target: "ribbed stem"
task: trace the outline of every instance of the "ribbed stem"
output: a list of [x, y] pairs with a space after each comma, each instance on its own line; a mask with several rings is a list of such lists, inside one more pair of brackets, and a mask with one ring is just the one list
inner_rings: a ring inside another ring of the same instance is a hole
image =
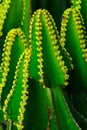
[[[60, 42], [62, 46], [66, 46], [65, 47], [70, 54], [73, 59], [73, 61], [74, 69], [72, 73], [73, 73], [73, 77], [71, 77], [75, 79], [73, 80], [79, 80], [77, 81], [82, 83], [80, 84], [83, 84], [83, 88], [87, 88], [87, 77], [86, 79], [87, 73], [87, 56], [86, 39], [86, 34], [83, 20], [81, 15], [80, 12], [74, 9], [70, 8], [71, 9], [67, 9], [64, 13], [63, 17], [64, 17], [61, 24], [61, 37]], [[77, 89], [80, 89], [80, 85], [79, 88]], [[75, 77], [77, 78], [74, 78]]]
[[[43, 10], [39, 9], [33, 15], [30, 24], [30, 31], [29, 35], [30, 39], [30, 44], [32, 44], [32, 55], [30, 65], [30, 73], [31, 77], [37, 80], [39, 80], [44, 86], [44, 81], [47, 84], [67, 84], [68, 75], [67, 72], [68, 70], [64, 62], [60, 53], [61, 53], [59, 49], [58, 43], [59, 44], [58, 32], [56, 28], [56, 26], [52, 17], [49, 12], [44, 9]], [[34, 70], [36, 71], [33, 71]]]
[[[13, 81], [14, 73], [16, 68], [17, 62], [20, 56], [24, 50], [27, 46], [27, 42], [24, 34], [20, 28], [16, 29], [12, 29], [8, 34], [5, 41], [3, 51], [2, 58], [2, 62], [0, 66], [0, 96], [4, 98], [1, 98], [2, 105], [3, 107], [3, 103], [8, 93], [11, 88], [12, 83]], [[6, 86], [8, 86], [7, 88], [6, 90]]]
[[75, 129], [73, 130], [80, 130], [79, 126], [77, 124], [72, 116], [72, 114], [71, 114], [65, 99], [61, 90], [61, 88], [57, 87], [56, 88], [52, 88], [52, 90], [51, 88], [52, 94], [54, 105], [55, 110], [58, 120], [59, 126], [61, 130], [65, 130], [66, 129], [71, 130]]

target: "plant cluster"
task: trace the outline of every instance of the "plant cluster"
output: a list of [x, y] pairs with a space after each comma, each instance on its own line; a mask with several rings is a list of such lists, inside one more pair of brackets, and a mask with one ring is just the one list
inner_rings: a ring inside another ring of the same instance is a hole
[[86, 25], [87, 17], [87, 0], [82, 1], [80, 0], [44, 0], [6, 0], [0, 0], [0, 130], [82, 130], [87, 130], [87, 23]]

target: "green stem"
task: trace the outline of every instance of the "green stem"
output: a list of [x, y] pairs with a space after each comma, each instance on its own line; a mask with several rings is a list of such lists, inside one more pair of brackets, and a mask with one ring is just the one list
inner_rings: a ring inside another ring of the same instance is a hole
[[11, 130], [12, 125], [12, 121], [9, 119], [7, 123], [7, 129], [5, 130]]
[[80, 129], [72, 116], [72, 114], [71, 114], [67, 104], [64, 98], [62, 91], [59, 87], [52, 87], [52, 90], [51, 88], [53, 97], [54, 104], [56, 115], [58, 119], [58, 124], [59, 122], [60, 128], [62, 130], [66, 130], [64, 129], [69, 130], [80, 130]]

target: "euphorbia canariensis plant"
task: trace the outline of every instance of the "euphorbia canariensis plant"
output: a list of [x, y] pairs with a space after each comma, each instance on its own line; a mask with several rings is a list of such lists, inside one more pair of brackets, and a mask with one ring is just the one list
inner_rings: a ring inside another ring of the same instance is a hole
[[87, 31], [86, 21], [87, 17], [86, 15], [87, 9], [87, 4], [86, 0], [83, 1], [79, 0], [65, 0], [61, 1], [53, 0], [51, 2], [48, 0], [37, 1], [31, 0], [1, 0], [0, 3], [0, 130], [87, 130], [87, 94], [86, 96], [87, 87]]

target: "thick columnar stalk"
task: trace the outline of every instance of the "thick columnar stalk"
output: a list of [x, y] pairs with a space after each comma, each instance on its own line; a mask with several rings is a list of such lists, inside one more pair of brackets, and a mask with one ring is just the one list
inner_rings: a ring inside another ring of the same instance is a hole
[[[58, 129], [65, 130], [63, 129], [73, 130], [71, 129], [79, 130], [79, 128], [72, 116], [62, 94], [62, 91], [61, 86], [66, 85], [67, 85], [67, 80], [69, 76], [68, 76], [67, 72], [68, 70], [65, 64], [67, 63], [65, 62], [64, 62], [60, 51], [59, 48], [62, 48], [62, 46], [60, 47], [59, 43], [58, 32], [56, 26], [52, 17], [49, 12], [44, 9], [43, 10], [39, 9], [34, 14], [31, 19], [30, 26], [30, 33], [29, 31], [30, 37], [30, 41], [29, 41], [32, 46], [32, 53], [31, 58], [29, 72], [30, 70], [30, 77], [39, 82], [41, 83], [39, 84], [43, 85], [43, 87], [45, 90], [47, 86], [48, 87], [51, 89], [52, 96], [51, 93], [50, 95], [48, 90], [46, 93], [47, 101], [48, 117], [49, 115], [47, 128], [54, 129], [52, 128]], [[62, 122], [64, 118], [65, 123], [66, 124], [62, 125]], [[63, 46], [63, 50], [66, 52], [66, 50]], [[69, 59], [70, 61], [70, 57], [68, 57]], [[53, 125], [54, 123], [54, 127]], [[69, 65], [69, 62], [68, 63]]]
[[20, 56], [24, 50], [28, 45], [24, 34], [20, 28], [16, 28], [18, 29], [13, 29], [9, 31], [8, 35], [6, 37], [3, 50], [2, 58], [2, 62], [0, 66], [0, 98], [2, 106], [3, 106], [3, 103], [6, 98], [6, 97], [8, 93], [11, 88], [13, 80], [14, 74], [16, 68], [17, 62]]
[[72, 92], [73, 103], [77, 110], [78, 111], [82, 114], [87, 118], [87, 103], [85, 97], [85, 89], [87, 89], [87, 56], [86, 41], [86, 34], [83, 20], [81, 15], [80, 12], [73, 8], [69, 8], [71, 9], [67, 9], [64, 13], [63, 18], [61, 25], [61, 39], [60, 41], [62, 46], [65, 46], [68, 51], [73, 59], [73, 63], [74, 67], [73, 71], [70, 74], [70, 84], [71, 88], [70, 88]]
[[62, 92], [61, 88], [57, 87], [56, 88], [52, 88], [51, 90], [53, 99], [54, 106], [56, 115], [59, 125], [59, 129], [62, 130], [66, 129], [70, 130], [74, 130], [72, 129], [76, 130], [80, 130], [80, 128], [72, 116], [72, 115], [68, 106], [68, 104], [67, 104]]
[[87, 60], [87, 56], [86, 41], [86, 37], [85, 33], [86, 34], [84, 25], [83, 20], [79, 11], [69, 8], [71, 9], [67, 9], [64, 13], [63, 18], [61, 25], [61, 37], [60, 41], [61, 45], [65, 47], [70, 54], [73, 59], [74, 68], [73, 72], [76, 71], [75, 75], [76, 75], [78, 79], [79, 77], [79, 81], [83, 84], [83, 87], [80, 87], [80, 85], [77, 89], [83, 88], [87, 88], [87, 62], [86, 64]]
[[30, 77], [29, 84], [29, 99], [27, 109], [28, 107], [26, 114], [27, 115], [29, 116], [24, 118], [28, 118], [24, 120], [27, 121], [27, 127], [25, 125], [26, 130], [30, 129], [34, 129], [39, 130], [39, 129], [43, 130], [47, 128], [48, 122], [48, 114], [46, 101], [47, 101], [46, 99], [45, 90], [41, 84], [35, 80], [31, 78]]
[[[75, 120], [78, 124], [81, 129], [86, 130], [87, 128], [87, 120], [83, 115], [79, 113], [80, 112], [76, 110], [74, 106], [73, 108], [73, 103], [70, 101], [73, 99], [69, 99], [69, 97], [66, 92], [66, 91], [63, 90], [63, 95], [66, 100], [69, 107], [70, 111], [71, 112], [73, 117], [74, 117]], [[72, 93], [69, 92], [69, 93], [72, 98]], [[68, 87], [67, 89], [69, 89]], [[81, 105], [82, 105], [82, 104], [81, 103]]]
[[5, 120], [9, 123], [9, 119], [12, 123], [12, 130], [15, 130], [17, 126], [17, 130], [22, 130], [24, 127], [24, 122], [23, 124], [24, 119], [25, 107], [27, 103], [28, 95], [28, 86], [27, 82], [28, 84], [29, 73], [28, 69], [30, 60], [31, 53], [31, 49], [25, 49], [25, 50], [20, 57], [18, 62], [17, 63], [15, 74], [14, 76], [14, 80], [10, 91], [7, 96], [6, 101], [5, 99], [3, 108], [4, 116]]
[[43, 84], [44, 84], [44, 81], [47, 85], [49, 81], [49, 85], [51, 84], [56, 85], [60, 85], [67, 84], [68, 75], [67, 72], [67, 67], [65, 65], [64, 61], [62, 59], [61, 52], [60, 52], [58, 44], [59, 44], [59, 38], [57, 41], [58, 35], [58, 31], [56, 31], [56, 26], [51, 16], [48, 12], [49, 11], [38, 9], [34, 14], [31, 20], [30, 27], [30, 44], [32, 44], [32, 55], [30, 65], [30, 73], [31, 77], [39, 81]]

